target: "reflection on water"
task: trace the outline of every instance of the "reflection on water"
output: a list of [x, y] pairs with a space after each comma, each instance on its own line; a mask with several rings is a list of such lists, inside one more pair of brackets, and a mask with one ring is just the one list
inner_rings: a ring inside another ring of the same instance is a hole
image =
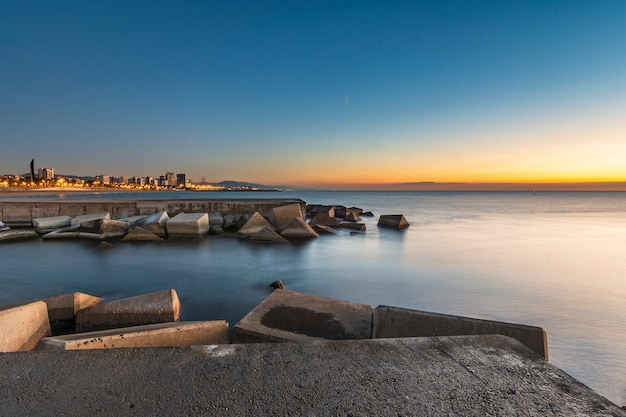
[[[346, 231], [295, 245], [271, 245], [210, 236], [202, 240], [141, 244], [120, 243], [112, 250], [98, 250], [94, 241], [34, 241], [3, 245], [0, 304], [75, 291], [98, 295], [110, 300], [175, 287], [181, 300], [183, 320], [226, 319], [233, 325], [271, 292], [267, 284], [281, 278], [288, 289], [379, 306], [383, 304], [541, 326], [548, 332], [550, 361], [620, 405], [626, 403], [626, 307], [626, 256], [626, 193], [540, 193], [535, 196], [523, 193], [448, 193], [304, 192], [244, 194], [244, 198], [300, 197], [309, 203], [355, 205], [378, 214], [405, 214], [412, 226], [403, 232], [376, 228], [376, 218], [365, 218], [367, 234], [353, 235]], [[175, 197], [188, 198], [185, 192]], [[229, 198], [241, 196], [227, 193]]]

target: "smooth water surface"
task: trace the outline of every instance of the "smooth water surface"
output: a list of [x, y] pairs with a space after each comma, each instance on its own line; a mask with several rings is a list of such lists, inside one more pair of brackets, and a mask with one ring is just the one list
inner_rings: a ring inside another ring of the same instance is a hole
[[[87, 198], [301, 198], [311, 204], [338, 204], [371, 210], [376, 217], [363, 219], [367, 226], [366, 234], [352, 234], [345, 230], [310, 241], [287, 245], [271, 245], [210, 236], [200, 240], [138, 244], [119, 242], [113, 250], [99, 250], [95, 241], [31, 241], [1, 245], [0, 304], [76, 291], [90, 293], [110, 300], [173, 287], [181, 298], [183, 320], [226, 319], [232, 326], [271, 292], [267, 284], [281, 278], [288, 289], [373, 305], [388, 305], [541, 326], [548, 332], [550, 361], [619, 405], [626, 403], [626, 193], [367, 192], [197, 193], [174, 192], [150, 194], [140, 193], [91, 195]], [[412, 225], [403, 232], [376, 227], [379, 214], [404, 214]], [[82, 195], [67, 195], [63, 198], [86, 198]]]

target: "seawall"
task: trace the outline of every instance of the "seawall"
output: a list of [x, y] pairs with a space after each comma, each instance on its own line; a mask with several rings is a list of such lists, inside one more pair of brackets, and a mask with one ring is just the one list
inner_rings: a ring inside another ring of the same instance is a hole
[[306, 203], [300, 199], [151, 199], [129, 199], [125, 198], [113, 199], [88, 198], [82, 199], [60, 199], [11, 198], [0, 200], [0, 220], [10, 227], [31, 227], [33, 219], [48, 217], [65, 216], [75, 216], [108, 212], [113, 219], [142, 215], [147, 215], [165, 211], [171, 216], [181, 213], [204, 213], [219, 212], [223, 215], [228, 214], [250, 214], [255, 212], [268, 213], [272, 208], [295, 203], [300, 204], [303, 214], [306, 209]]

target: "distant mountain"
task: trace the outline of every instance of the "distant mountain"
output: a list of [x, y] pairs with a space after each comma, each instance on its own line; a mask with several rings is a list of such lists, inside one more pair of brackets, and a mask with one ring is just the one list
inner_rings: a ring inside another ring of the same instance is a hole
[[280, 186], [271, 185], [267, 185], [254, 183], [235, 181], [230, 180], [226, 180], [221, 182], [212, 184], [218, 186], [226, 188], [237, 188], [242, 189], [247, 188], [251, 189], [268, 190], [286, 190], [290, 188], [285, 186], [279, 185]]

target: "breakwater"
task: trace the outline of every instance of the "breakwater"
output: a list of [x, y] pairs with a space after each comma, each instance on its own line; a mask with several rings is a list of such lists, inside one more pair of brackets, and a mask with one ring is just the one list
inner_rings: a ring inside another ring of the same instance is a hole
[[73, 217], [99, 213], [110, 213], [112, 218], [123, 218], [144, 215], [148, 215], [164, 211], [172, 216], [182, 213], [204, 213], [219, 212], [223, 214], [250, 214], [256, 212], [267, 213], [273, 208], [291, 204], [300, 204], [303, 210], [307, 204], [301, 199], [158, 199], [70, 199], [51, 199], [14, 198], [0, 201], [0, 221], [11, 227], [32, 227], [33, 219], [50, 217], [65, 216]]

